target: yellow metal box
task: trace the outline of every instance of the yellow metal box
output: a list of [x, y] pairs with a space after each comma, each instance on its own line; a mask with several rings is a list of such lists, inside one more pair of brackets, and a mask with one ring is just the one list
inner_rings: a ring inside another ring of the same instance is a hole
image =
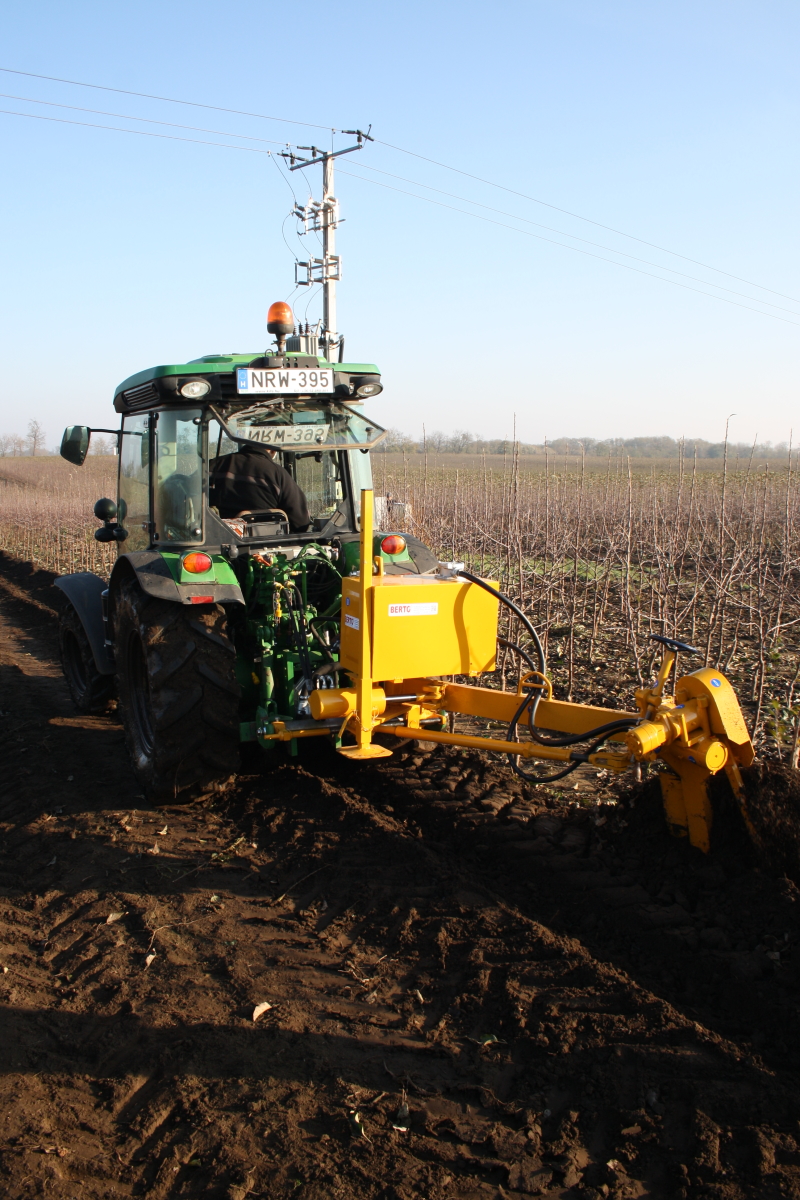
[[359, 676], [367, 675], [377, 681], [438, 675], [473, 674], [494, 669], [498, 620], [498, 601], [483, 589], [468, 582], [433, 579], [429, 577], [381, 576], [373, 578], [368, 594], [371, 635], [371, 664], [362, 672], [360, 628], [362, 604], [360, 580], [347, 577], [343, 582], [340, 662], [345, 668]]

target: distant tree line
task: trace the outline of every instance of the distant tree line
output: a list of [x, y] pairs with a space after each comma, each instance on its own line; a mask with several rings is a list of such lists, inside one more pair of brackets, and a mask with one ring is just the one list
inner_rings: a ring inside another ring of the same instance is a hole
[[44, 428], [38, 420], [32, 419], [28, 422], [28, 428], [25, 437], [18, 434], [8, 434], [0, 435], [0, 456], [10, 456], [39, 455], [48, 453], [46, 446], [46, 434]]
[[[559, 455], [603, 457], [660, 458], [679, 458], [682, 452], [688, 458], [721, 458], [725, 451], [725, 442], [712, 442], [695, 438], [676, 439], [666, 436], [597, 439], [593, 438], [557, 438], [545, 443], [516, 443], [519, 453], [525, 455]], [[396, 429], [391, 429], [376, 449], [388, 453], [404, 452], [417, 454], [432, 453], [501, 455], [513, 453], [516, 444], [510, 439], [483, 439], [465, 430], [457, 430], [451, 433], [434, 431], [419, 440]], [[789, 452], [788, 442], [751, 444], [728, 442], [728, 454], [732, 457], [749, 457], [752, 453], [759, 458], [785, 458]]]
[[[519, 453], [525, 455], [557, 455], [604, 457], [659, 458], [678, 458], [682, 451], [685, 457], [720, 458], [724, 453], [724, 443], [687, 438], [678, 440], [667, 436], [598, 439], [592, 438], [557, 438], [545, 443], [516, 443]], [[404, 452], [416, 454], [473, 454], [500, 455], [513, 453], [516, 445], [511, 439], [483, 439], [468, 431], [456, 430], [450, 433], [435, 430], [418, 440], [396, 429], [390, 429], [376, 450], [388, 453]], [[46, 448], [46, 432], [38, 420], [31, 419], [25, 436], [17, 434], [0, 434], [0, 457], [19, 456], [58, 455], [60, 447]], [[734, 457], [782, 458], [788, 455], [789, 447], [787, 442], [750, 444], [728, 442], [728, 455]], [[90, 453], [96, 455], [112, 455], [116, 449], [116, 438], [93, 435], [90, 442]]]

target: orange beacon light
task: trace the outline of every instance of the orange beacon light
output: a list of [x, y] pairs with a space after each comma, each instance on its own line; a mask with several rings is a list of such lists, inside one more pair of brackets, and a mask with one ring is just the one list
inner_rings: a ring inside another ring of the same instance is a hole
[[284, 353], [286, 337], [294, 332], [295, 323], [293, 313], [289, 304], [284, 301], [277, 301], [270, 305], [267, 316], [267, 326], [268, 332], [276, 336], [279, 353]]

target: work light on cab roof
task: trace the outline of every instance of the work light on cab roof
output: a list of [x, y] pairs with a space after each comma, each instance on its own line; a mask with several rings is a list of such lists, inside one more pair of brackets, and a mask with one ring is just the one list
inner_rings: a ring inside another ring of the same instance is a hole
[[200, 379], [195, 379], [187, 382], [180, 387], [180, 394], [187, 399], [199, 399], [208, 394], [211, 390], [211, 386], [208, 380]]

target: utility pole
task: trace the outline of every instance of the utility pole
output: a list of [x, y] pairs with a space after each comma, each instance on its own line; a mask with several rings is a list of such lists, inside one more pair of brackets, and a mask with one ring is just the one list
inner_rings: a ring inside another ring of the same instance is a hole
[[336, 253], [335, 232], [339, 222], [339, 208], [334, 189], [334, 158], [362, 149], [365, 142], [375, 140], [370, 137], [369, 130], [365, 133], [359, 130], [343, 130], [340, 132], [357, 137], [357, 144], [337, 151], [324, 152], [314, 146], [296, 147], [298, 151], [310, 152], [311, 157], [302, 157], [291, 151], [282, 153], [282, 157], [289, 159], [289, 171], [296, 171], [317, 163], [323, 163], [323, 193], [321, 201], [311, 201], [305, 206], [295, 205], [294, 215], [304, 222], [304, 234], [312, 231], [322, 233], [322, 258], [310, 258], [305, 262], [296, 262], [295, 281], [298, 286], [323, 285], [323, 311], [321, 336], [325, 360], [331, 361], [334, 348], [339, 348], [339, 361], [342, 361], [344, 338], [337, 330], [336, 284], [341, 278], [341, 259]]

